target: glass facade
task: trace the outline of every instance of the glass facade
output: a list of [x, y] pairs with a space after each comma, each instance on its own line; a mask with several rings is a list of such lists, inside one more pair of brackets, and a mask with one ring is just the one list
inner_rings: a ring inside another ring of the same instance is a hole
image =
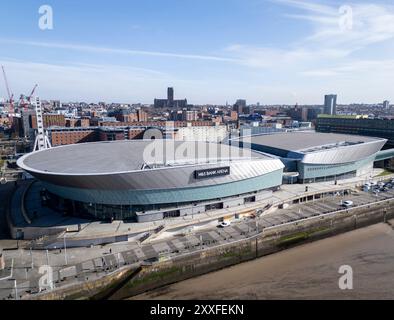
[[394, 148], [394, 120], [372, 119], [362, 119], [348, 118], [337, 116], [339, 117], [322, 117], [317, 119], [316, 131], [326, 133], [333, 133], [350, 134], [384, 138], [389, 140], [388, 141], [383, 149]]
[[[143, 213], [151, 211], [162, 211], [164, 219], [168, 218], [179, 217], [181, 214], [181, 210], [176, 208], [194, 207], [200, 205], [204, 206], [203, 212], [221, 209], [224, 209], [224, 202], [228, 198], [221, 198], [211, 199], [208, 204], [204, 205], [204, 201], [184, 202], [155, 205], [117, 205], [93, 203], [83, 202], [64, 199], [46, 190], [44, 191], [47, 195], [47, 198], [51, 200], [48, 204], [54, 210], [63, 212], [66, 215], [101, 220], [122, 220], [137, 221], [137, 213]], [[238, 195], [243, 198], [243, 203], [256, 202], [256, 196], [247, 193]], [[277, 190], [277, 187], [274, 188], [264, 189], [266, 191], [273, 191]], [[258, 192], [264, 190], [255, 191], [255, 193]]]
[[351, 172], [335, 175], [328, 176], [324, 176], [313, 178], [302, 179], [301, 178], [300, 183], [304, 184], [311, 183], [319, 182], [334, 181], [339, 180], [352, 178], [357, 176], [357, 171], [351, 171]]

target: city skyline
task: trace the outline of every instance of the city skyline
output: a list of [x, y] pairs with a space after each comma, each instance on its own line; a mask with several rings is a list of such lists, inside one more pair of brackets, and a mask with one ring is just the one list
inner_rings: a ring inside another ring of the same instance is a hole
[[[202, 1], [197, 3], [190, 1], [143, 2], [116, 1], [109, 4], [71, 1], [66, 4], [56, 1], [49, 2], [54, 12], [54, 29], [45, 31], [38, 29], [40, 1], [32, 1], [22, 6], [10, 3], [4, 4], [7, 14], [0, 23], [3, 33], [0, 39], [2, 50], [0, 61], [6, 67], [11, 89], [15, 95], [29, 92], [35, 83], [39, 84], [38, 94], [44, 99], [58, 99], [66, 101], [101, 101], [153, 103], [153, 99], [162, 95], [166, 87], [175, 87], [179, 99], [187, 98], [192, 104], [224, 104], [244, 97], [249, 103], [274, 104], [323, 104], [323, 95], [330, 93], [338, 94], [338, 103], [375, 103], [394, 99], [390, 85], [393, 80], [394, 60], [389, 57], [394, 45], [394, 7], [387, 1], [359, 1], [355, 3], [345, 3], [341, 1], [321, 1], [273, 0], [249, 1], [233, 0], [212, 2]], [[350, 8], [353, 17], [351, 25], [341, 25], [341, 20]], [[1, 79], [0, 97], [6, 97], [4, 84]]]

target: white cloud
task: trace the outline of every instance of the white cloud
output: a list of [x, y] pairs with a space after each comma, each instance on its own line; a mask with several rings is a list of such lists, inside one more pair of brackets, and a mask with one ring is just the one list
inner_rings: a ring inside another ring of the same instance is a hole
[[[0, 64], [5, 65], [7, 69], [10, 86], [12, 91], [17, 95], [21, 92], [28, 93], [36, 82], [39, 84], [37, 94], [44, 98], [57, 98], [67, 100], [80, 100], [82, 97], [91, 101], [106, 100], [122, 102], [152, 101], [152, 91], [155, 89], [162, 91], [168, 82], [173, 80], [172, 76], [154, 70], [112, 65], [78, 64], [66, 65], [42, 63], [38, 63], [27, 61], [0, 59]], [[145, 86], [148, 81], [150, 86]]]
[[[285, 14], [287, 18], [307, 20], [312, 26], [312, 31], [302, 39], [294, 42], [283, 48], [272, 48], [251, 46], [239, 44], [229, 46], [226, 51], [231, 53], [245, 65], [255, 68], [260, 68], [277, 72], [287, 70], [291, 75], [332, 77], [343, 75], [347, 73], [355, 74], [363, 72], [369, 67], [384, 70], [389, 60], [377, 55], [380, 44], [391, 43], [394, 38], [394, 6], [385, 6], [374, 4], [350, 4], [353, 16], [353, 25], [351, 30], [344, 30], [340, 25], [341, 14], [338, 6], [321, 4], [309, 1], [291, 0], [270, 0], [278, 4], [293, 7], [300, 10], [303, 14]], [[357, 55], [369, 50], [365, 61]], [[392, 54], [387, 52], [387, 56]]]
[[292, 6], [296, 7], [305, 11], [321, 14], [330, 15], [334, 15], [336, 11], [332, 9], [332, 7], [326, 5], [320, 4], [315, 1], [311, 1], [291, 0], [270, 0], [273, 2], [290, 6]]
[[287, 0], [272, 0], [275, 2], [292, 6], [304, 11], [303, 15], [291, 14], [286, 15], [287, 17], [306, 20], [313, 24], [314, 30], [312, 34], [304, 40], [304, 45], [310, 45], [317, 44], [327, 47], [344, 47], [350, 50], [354, 51], [369, 45], [389, 40], [394, 38], [394, 6], [373, 4], [371, 3], [350, 3], [345, 5], [351, 10], [346, 13], [352, 15], [352, 28], [344, 30], [340, 25], [345, 13], [339, 10], [346, 6], [316, 4], [305, 1]]
[[[10, 86], [16, 97], [21, 93], [29, 93], [35, 83], [39, 84], [36, 94], [44, 99], [59, 99], [63, 101], [79, 101], [84, 100], [90, 102], [98, 101], [132, 103], [153, 103], [154, 97], [166, 97], [166, 88], [170, 85], [175, 87], [175, 95], [179, 98], [187, 98], [192, 103], [225, 103], [226, 100], [235, 101], [237, 94], [242, 94], [244, 84], [240, 81], [228, 79], [223, 86], [223, 78], [217, 79], [210, 77], [206, 79], [196, 78], [184, 79], [172, 74], [163, 73], [156, 70], [115, 65], [108, 65], [76, 63], [66, 65], [5, 59], [0, 57], [0, 65], [6, 65]], [[5, 94], [0, 85], [0, 97]]]
[[362, 80], [364, 81], [372, 79], [379, 80], [379, 76], [394, 77], [394, 60], [390, 59], [390, 60], [383, 59], [385, 60], [355, 60], [335, 66], [335, 67], [310, 70], [303, 72], [304, 75], [309, 76], [339, 76], [348, 74], [358, 79], [362, 73], [364, 77]]
[[302, 0], [269, 0], [279, 5], [296, 9], [283, 15], [289, 19], [304, 20], [311, 28], [310, 32], [300, 39], [274, 47], [251, 45], [239, 42], [222, 49], [221, 54], [190, 54], [124, 49], [66, 43], [56, 43], [4, 39], [0, 39], [0, 43], [27, 46], [31, 48], [86, 52], [92, 55], [108, 55], [115, 59], [119, 56], [133, 56], [138, 55], [155, 58], [184, 59], [203, 65], [210, 61], [215, 68], [200, 76], [198, 68], [189, 68], [184, 79], [154, 70], [119, 66], [80, 64], [76, 62], [69, 66], [58, 64], [44, 64], [21, 61], [5, 61], [12, 71], [9, 75], [11, 83], [13, 76], [21, 91], [28, 91], [34, 83], [39, 82], [42, 96], [57, 97], [60, 91], [64, 99], [83, 97], [90, 100], [135, 101], [151, 102], [154, 95], [159, 96], [168, 85], [177, 86], [181, 97], [187, 97], [194, 103], [230, 101], [238, 96], [244, 96], [254, 100], [291, 103], [312, 103], [321, 100], [321, 95], [326, 91], [333, 91], [348, 97], [348, 102], [356, 101], [360, 97], [366, 100], [390, 98], [391, 92], [391, 84], [394, 79], [394, 63], [389, 52], [381, 50], [382, 46], [390, 44], [394, 50], [394, 6], [362, 3], [350, 3], [353, 14], [353, 26], [351, 30], [345, 30], [339, 26], [340, 16], [339, 5], [328, 4]]
[[104, 47], [92, 46], [66, 43], [46, 42], [28, 41], [16, 40], [0, 38], [0, 43], [7, 44], [14, 44], [26, 46], [41, 47], [46, 48], [71, 50], [95, 53], [113, 54], [130, 55], [137, 55], [158, 57], [177, 58], [185, 59], [202, 60], [216, 61], [229, 62], [236, 62], [236, 60], [230, 58], [207, 55], [188, 54], [172, 53], [156, 51], [133, 50], [127, 49], [110, 48]]
[[323, 60], [330, 60], [347, 57], [350, 52], [346, 50], [338, 48], [333, 49], [327, 48], [315, 49], [299, 47], [296, 47], [288, 49], [283, 49], [263, 47], [262, 48], [237, 44], [239, 45], [233, 45], [225, 49], [228, 52], [230, 52], [235, 55], [241, 64], [251, 67], [271, 69], [296, 68], [322, 61]]

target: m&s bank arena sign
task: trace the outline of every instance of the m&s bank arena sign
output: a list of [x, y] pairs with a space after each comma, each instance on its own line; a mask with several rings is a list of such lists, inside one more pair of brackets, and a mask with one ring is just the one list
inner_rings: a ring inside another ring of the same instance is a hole
[[200, 179], [217, 177], [222, 176], [230, 175], [230, 168], [229, 166], [227, 167], [222, 167], [209, 169], [201, 170], [196, 170], [194, 173], [195, 180], [196, 179]]

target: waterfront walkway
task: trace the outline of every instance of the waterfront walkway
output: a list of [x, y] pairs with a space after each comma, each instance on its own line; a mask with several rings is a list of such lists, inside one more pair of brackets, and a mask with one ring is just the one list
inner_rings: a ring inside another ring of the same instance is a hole
[[[135, 242], [124, 242], [103, 246], [95, 246], [88, 248], [69, 248], [65, 250], [58, 249], [47, 252], [43, 251], [15, 250], [5, 252], [6, 262], [6, 269], [3, 273], [5, 278], [10, 272], [15, 282], [8, 279], [0, 279], [0, 299], [15, 299], [15, 291], [18, 299], [38, 292], [38, 268], [43, 265], [49, 265], [53, 268], [54, 274], [55, 287], [63, 287], [100, 278], [126, 265], [137, 265], [145, 261], [166, 259], [183, 254], [187, 254], [208, 248], [225, 245], [253, 237], [267, 229], [279, 227], [302, 220], [316, 218], [342, 210], [341, 202], [345, 197], [339, 195], [299, 204], [292, 205], [288, 208], [278, 210], [255, 219], [247, 218], [234, 221], [230, 227], [220, 229], [215, 226], [182, 236], [170, 236], [165, 239], [157, 239], [150, 243], [142, 244]], [[361, 192], [346, 196], [346, 199], [351, 199], [356, 207], [376, 202], [394, 198], [394, 189], [377, 197], [369, 193]]]

